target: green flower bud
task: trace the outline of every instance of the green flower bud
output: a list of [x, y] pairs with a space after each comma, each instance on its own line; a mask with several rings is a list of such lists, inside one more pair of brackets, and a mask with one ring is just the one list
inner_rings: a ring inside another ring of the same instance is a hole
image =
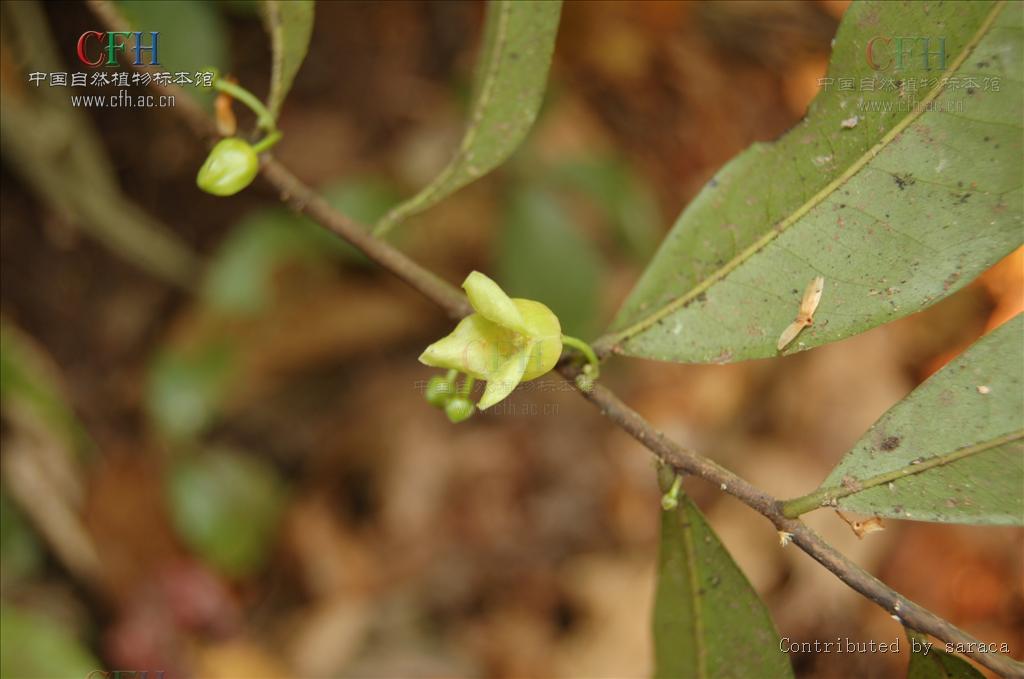
[[444, 408], [448, 403], [452, 397], [454, 392], [454, 385], [443, 376], [434, 376], [428, 382], [424, 394], [426, 401], [432, 405], [439, 408]]
[[196, 182], [199, 188], [208, 193], [219, 196], [230, 196], [242, 190], [252, 182], [259, 170], [259, 161], [257, 153], [248, 142], [237, 138], [226, 138], [217, 143], [211, 151], [198, 173]]
[[476, 410], [472, 402], [464, 396], [454, 396], [444, 406], [447, 417], [453, 423], [459, 423], [471, 417]]

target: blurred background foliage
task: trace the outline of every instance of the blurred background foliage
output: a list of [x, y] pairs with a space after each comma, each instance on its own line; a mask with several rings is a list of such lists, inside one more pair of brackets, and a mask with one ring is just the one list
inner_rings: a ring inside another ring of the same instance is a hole
[[[0, 489], [0, 673], [5, 678], [83, 676], [93, 668], [165, 671], [167, 676], [228, 677], [621, 677], [646, 675], [660, 494], [649, 458], [552, 377], [531, 384], [495, 410], [455, 428], [420, 399], [427, 372], [414, 358], [446, 325], [439, 313], [348, 246], [284, 209], [261, 182], [229, 201], [201, 194], [192, 179], [206, 149], [169, 110], [73, 109], [66, 90], [28, 86], [29, 71], [73, 71], [76, 37], [99, 23], [83, 3], [5, 3], [2, 28], [3, 154], [0, 243], [3, 485]], [[773, 139], [798, 121], [815, 93], [844, 1], [752, 3], [570, 2], [565, 6], [546, 106], [526, 145], [504, 168], [398, 228], [389, 239], [454, 282], [474, 268], [491, 272], [510, 293], [549, 303], [570, 333], [591, 337], [606, 323], [675, 215], [724, 162], [753, 141]], [[606, 370], [609, 383], [666, 433], [707, 453], [779, 497], [811, 490], [874, 419], [977, 337], [1021, 309], [1024, 256], [1018, 251], [961, 292], [925, 312], [835, 345], [777, 360], [695, 367], [614, 360]], [[461, 132], [483, 9], [478, 3], [320, 3], [310, 53], [282, 110], [279, 158], [345, 213], [370, 224], [443, 167]], [[1024, 652], [1021, 530], [898, 523], [861, 542], [835, 516], [815, 514], [812, 527], [887, 583], [987, 641], [1009, 641], [1016, 658]], [[901, 635], [898, 624], [793, 550], [775, 549], [775, 533], [734, 501], [695, 483], [689, 490], [772, 611], [781, 634], [796, 641], [843, 636], [889, 640]], [[271, 54], [253, 2], [120, 2], [126, 15], [159, 32], [167, 70], [217, 66], [260, 94], [267, 90]], [[906, 657], [796, 654], [799, 676], [889, 676], [906, 665]]]

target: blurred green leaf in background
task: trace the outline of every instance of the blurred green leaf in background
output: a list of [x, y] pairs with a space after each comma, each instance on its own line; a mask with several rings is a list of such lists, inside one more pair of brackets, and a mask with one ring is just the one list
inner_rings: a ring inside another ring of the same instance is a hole
[[[255, 315], [265, 310], [272, 301], [275, 275], [290, 262], [299, 260], [307, 265], [316, 260], [338, 259], [343, 262], [362, 266], [369, 262], [366, 257], [352, 246], [305, 218], [281, 207], [270, 207], [249, 214], [236, 224], [218, 248], [208, 267], [203, 286], [203, 301], [214, 311], [235, 316]], [[331, 206], [363, 223], [371, 223], [386, 211], [398, 194], [390, 184], [372, 177], [330, 182], [322, 190], [322, 195]]]
[[39, 541], [22, 514], [13, 504], [6, 491], [0, 486], [0, 595], [4, 592], [10, 583], [20, 580], [32, 574], [42, 565], [44, 555]]
[[[229, 32], [217, 4], [198, 0], [117, 0], [116, 4], [134, 30], [159, 32], [159, 55], [160, 67], [165, 71], [172, 73], [183, 71], [193, 74], [213, 67], [223, 74], [230, 69]], [[206, 106], [212, 107], [215, 91], [198, 87], [188, 87], [183, 90], [194, 96]]]
[[88, 651], [84, 645], [55, 621], [43, 615], [20, 610], [5, 604], [0, 607], [0, 679], [84, 679], [91, 671], [102, 669], [100, 662]]
[[551, 179], [558, 184], [579, 192], [595, 203], [608, 221], [616, 241], [628, 254], [634, 262], [642, 264], [647, 262], [657, 247], [662, 219], [653, 193], [640, 177], [622, 159], [601, 155], [570, 159], [553, 168]]
[[203, 285], [203, 301], [213, 310], [231, 315], [253, 315], [265, 310], [272, 300], [274, 275], [282, 263], [304, 256], [323, 254], [314, 247], [320, 245], [327, 251], [337, 239], [321, 242], [317, 236], [322, 230], [283, 208], [268, 208], [245, 217], [234, 227], [219, 247], [208, 268]]
[[0, 402], [6, 415], [16, 419], [31, 418], [31, 425], [57, 436], [61, 444], [74, 451], [87, 451], [91, 445], [85, 432], [66, 400], [58, 374], [50, 359], [36, 344], [33, 339], [5, 320], [0, 320]]
[[197, 436], [211, 423], [226, 392], [233, 366], [234, 348], [226, 338], [190, 349], [170, 348], [161, 353], [150, 368], [146, 394], [147, 408], [159, 431], [172, 439], [185, 439]]
[[510, 296], [538, 300], [549, 306], [559, 318], [564, 332], [579, 336], [589, 336], [596, 326], [604, 264], [600, 254], [592, 242], [577, 231], [570, 216], [554, 194], [538, 188], [524, 187], [514, 192], [505, 215], [498, 241], [497, 280]]
[[174, 525], [185, 542], [206, 561], [230, 577], [243, 577], [256, 571], [265, 564], [284, 506], [285, 492], [283, 483], [271, 466], [244, 453], [219, 449], [208, 449], [199, 453], [183, 456], [173, 462], [166, 481], [166, 491]]

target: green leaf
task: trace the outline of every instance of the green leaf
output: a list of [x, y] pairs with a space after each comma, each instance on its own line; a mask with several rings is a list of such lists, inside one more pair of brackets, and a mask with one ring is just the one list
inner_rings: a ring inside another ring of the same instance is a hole
[[[756, 144], [725, 166], [684, 211], [598, 347], [627, 355], [679, 362], [725, 362], [776, 355], [779, 335], [796, 317], [803, 289], [818, 275], [825, 277], [824, 293], [813, 322], [788, 348], [792, 351], [833, 342], [919, 310], [957, 290], [1021, 243], [1022, 134], [1020, 113], [1021, 5], [983, 2], [864, 2], [851, 5], [837, 33], [829, 73], [835, 84], [816, 98], [803, 122], [776, 142]], [[928, 36], [931, 56], [926, 70], [920, 41], [901, 66], [875, 72], [867, 63], [866, 48], [873, 37]], [[945, 39], [945, 70], [940, 69], [937, 39]], [[855, 82], [853, 90], [840, 90], [839, 78]], [[862, 78], [878, 85], [867, 92]]]
[[53, 620], [38, 614], [20, 610], [4, 604], [0, 609], [0, 679], [81, 679], [93, 671], [102, 669], [102, 665], [83, 644]]
[[585, 195], [601, 210], [619, 244], [623, 247], [633, 260], [642, 263], [647, 261], [656, 248], [661, 220], [656, 199], [649, 187], [641, 181], [625, 163], [618, 159], [595, 155], [575, 159], [562, 163], [554, 169], [552, 179]]
[[[211, 68], [224, 72], [229, 69], [228, 32], [226, 24], [215, 4], [196, 0], [118, 0], [117, 5], [134, 30], [159, 32], [158, 52], [161, 69], [170, 73], [187, 72], [191, 74]], [[214, 96], [212, 88], [185, 86], [183, 90], [211, 108]]]
[[[387, 181], [371, 176], [362, 176], [333, 181], [321, 188], [320, 193], [332, 207], [363, 223], [374, 223], [383, 216], [399, 197], [397, 188]], [[337, 237], [330, 234], [330, 240], [337, 241]], [[324, 233], [330, 233], [321, 228]]]
[[[364, 224], [375, 224], [401, 197], [396, 187], [390, 183], [375, 177], [356, 177], [329, 183], [321, 189], [321, 195], [330, 206]], [[346, 262], [365, 267], [372, 263], [360, 250], [317, 225], [321, 237], [324, 242], [330, 241], [333, 247]]]
[[564, 209], [550, 193], [534, 189], [525, 189], [516, 193], [508, 210], [498, 241], [497, 279], [510, 296], [537, 300], [547, 305], [559, 318], [563, 331], [575, 336], [588, 336], [594, 329], [599, 298], [599, 289], [603, 272], [603, 261], [593, 244], [575, 229]]
[[[274, 207], [254, 211], [238, 222], [218, 248], [207, 269], [202, 286], [203, 301], [218, 312], [238, 316], [252, 316], [264, 311], [272, 301], [275, 276], [282, 267], [299, 260], [309, 263], [318, 260], [338, 259], [352, 264], [365, 265], [370, 261], [352, 246], [306, 218], [286, 209]], [[370, 223], [391, 205], [396, 194], [390, 185], [371, 178], [361, 178], [338, 183], [333, 183], [322, 189], [321, 194], [332, 207], [364, 223]]]
[[[17, 97], [0, 97], [0, 141], [5, 165], [18, 174], [25, 183], [51, 210], [76, 223], [82, 230], [125, 261], [170, 283], [186, 289], [195, 280], [199, 259], [177, 234], [148, 214], [122, 192], [107, 146], [94, 129], [91, 117], [59, 92], [60, 88], [35, 88]], [[7, 50], [21, 55], [18, 66], [24, 74], [60, 72], [67, 68], [56, 45], [41, 2], [3, 3], [3, 21], [8, 30], [4, 38]], [[54, 143], [57, 138], [73, 140], [63, 146]]]
[[766, 607], [692, 501], [683, 494], [676, 509], [662, 512], [662, 522], [658, 581], [653, 621], [655, 652], [655, 677], [667, 679], [706, 679], [732, 677], [758, 677], [764, 679], [793, 676], [788, 656], [780, 650], [780, 640]]
[[282, 208], [268, 208], [249, 214], [239, 222], [221, 244], [211, 262], [203, 283], [203, 297], [205, 302], [218, 311], [233, 315], [254, 315], [264, 310], [271, 303], [275, 275], [280, 267], [289, 262], [301, 258], [323, 257], [338, 251], [334, 246], [335, 238], [324, 238], [322, 229], [306, 219]]
[[408, 217], [427, 209], [455, 191], [488, 173], [507, 159], [525, 138], [537, 115], [542, 101], [559, 21], [562, 1], [520, 2], [513, 0], [491, 0], [488, 7], [482, 56], [474, 87], [473, 103], [467, 128], [456, 155], [437, 178], [416, 195], [393, 209], [378, 222], [375, 234], [383, 234]]
[[877, 421], [830, 474], [815, 493], [786, 504], [787, 514], [801, 513], [835, 501], [841, 508], [878, 516], [952, 523], [1024, 525], [1024, 387], [1024, 359], [1021, 349], [1024, 332], [1024, 315], [1019, 315], [985, 337], [939, 371]]
[[11, 502], [7, 493], [0, 486], [0, 591], [38, 571], [44, 561], [44, 552], [36, 536], [26, 520], [16, 506]]
[[31, 417], [36, 424], [57, 437], [70, 450], [89, 450], [91, 444], [85, 431], [65, 398], [59, 374], [51, 359], [31, 338], [6, 320], [0, 320], [0, 403], [5, 411], [10, 413], [13, 408], [18, 415]]
[[175, 463], [168, 477], [167, 490], [174, 525], [186, 543], [212, 565], [231, 577], [240, 577], [256, 572], [265, 562], [276, 531], [284, 504], [283, 485], [273, 468], [257, 459], [237, 453], [219, 450], [183, 458]]
[[273, 53], [273, 61], [270, 93], [268, 99], [268, 108], [276, 121], [282, 104], [307, 53], [314, 22], [314, 0], [266, 0], [264, 4], [266, 28], [271, 38]]
[[908, 668], [907, 679], [983, 679], [983, 675], [968, 662], [957, 656], [946, 652], [927, 641], [925, 636], [907, 630], [908, 639], [911, 645], [911, 655]]
[[212, 423], [225, 396], [234, 365], [235, 350], [226, 338], [219, 341], [211, 341], [195, 347], [167, 349], [157, 357], [150, 369], [147, 385], [146, 406], [161, 433], [172, 438], [183, 439], [195, 437]]

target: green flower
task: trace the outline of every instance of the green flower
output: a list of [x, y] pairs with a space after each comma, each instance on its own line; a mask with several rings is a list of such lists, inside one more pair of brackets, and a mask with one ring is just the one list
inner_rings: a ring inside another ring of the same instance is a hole
[[534, 379], [548, 372], [555, 366], [562, 352], [562, 335], [558, 319], [548, 307], [533, 300], [509, 298], [496, 283], [482, 273], [474, 271], [465, 279], [463, 286], [476, 312], [460, 321], [452, 333], [429, 346], [418, 359], [426, 365], [456, 370], [487, 383], [485, 391], [477, 406], [482, 411], [506, 398], [520, 382]]

